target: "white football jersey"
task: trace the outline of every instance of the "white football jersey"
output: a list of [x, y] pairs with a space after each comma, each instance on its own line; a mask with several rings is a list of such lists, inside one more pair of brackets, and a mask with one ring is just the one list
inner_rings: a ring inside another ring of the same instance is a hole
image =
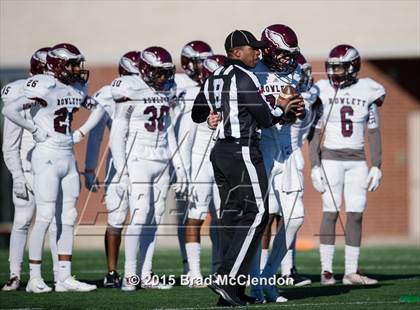
[[[181, 147], [183, 151], [182, 153], [189, 152], [204, 155], [209, 154], [214, 144], [213, 136], [215, 131], [209, 129], [206, 122], [200, 124], [196, 124], [192, 121], [191, 112], [194, 101], [200, 90], [200, 86], [185, 74], [177, 74], [175, 79], [177, 86], [178, 95], [180, 103], [179, 106], [184, 106], [182, 114], [179, 119], [180, 124], [178, 134], [178, 143], [182, 143]], [[188, 144], [186, 148], [182, 147], [186, 142], [186, 133], [195, 133], [194, 137], [189, 137], [187, 138], [194, 142], [192, 146]], [[197, 126], [197, 128], [192, 129], [193, 126]], [[186, 156], [182, 156], [183, 160]]]
[[26, 97], [30, 99], [35, 98], [43, 99], [43, 102], [38, 101], [36, 106], [31, 109], [32, 118], [36, 126], [47, 132], [49, 137], [42, 145], [54, 148], [71, 149], [73, 144], [71, 127], [74, 113], [84, 104], [86, 97], [86, 90], [84, 86], [78, 85], [66, 85], [54, 77], [49, 75], [35, 75], [25, 81], [24, 92]]
[[319, 80], [316, 84], [319, 90], [319, 96], [323, 105], [323, 114], [317, 126], [320, 128], [325, 126], [325, 138], [323, 146], [328, 149], [342, 149], [346, 148], [353, 149], [364, 149], [364, 131], [369, 119], [369, 111], [370, 105], [379, 99], [380, 105], [385, 95], [385, 90], [382, 85], [369, 78], [362, 78], [356, 83], [348, 87], [338, 90], [334, 99], [335, 91], [328, 80]]
[[[145, 83], [142, 79], [137, 76], [121, 76], [113, 81], [111, 85], [111, 90], [113, 98], [116, 103], [116, 118], [124, 118], [129, 120], [129, 131], [128, 140], [132, 142], [134, 138], [144, 146], [159, 147], [166, 147], [168, 143], [167, 138], [167, 128], [171, 125], [170, 106], [170, 100], [164, 93], [156, 91]], [[131, 147], [128, 143], [127, 148]]]
[[[35, 143], [30, 132], [13, 123], [8, 119], [4, 117], [3, 146], [3, 152], [5, 161], [8, 168], [12, 173], [16, 169], [23, 169], [23, 171], [31, 171], [31, 156]], [[33, 105], [32, 101], [25, 97], [24, 93], [25, 79], [21, 79], [5, 85], [1, 91], [1, 96], [4, 106], [6, 106], [12, 102], [19, 101], [22, 106], [27, 105]], [[28, 109], [21, 112], [21, 114], [26, 120], [31, 121], [31, 116]]]

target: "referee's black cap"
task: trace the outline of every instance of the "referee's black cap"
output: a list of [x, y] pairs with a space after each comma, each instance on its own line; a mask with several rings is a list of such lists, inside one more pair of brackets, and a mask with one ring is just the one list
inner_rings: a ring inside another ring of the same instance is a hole
[[225, 41], [225, 50], [228, 51], [234, 48], [247, 45], [252, 47], [254, 48], [258, 48], [260, 49], [265, 47], [265, 43], [262, 41], [257, 40], [254, 35], [250, 32], [245, 30], [235, 30], [228, 35]]

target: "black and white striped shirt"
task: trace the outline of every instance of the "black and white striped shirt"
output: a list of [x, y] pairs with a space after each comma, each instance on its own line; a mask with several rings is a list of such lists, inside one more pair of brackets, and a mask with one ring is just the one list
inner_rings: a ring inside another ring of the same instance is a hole
[[202, 123], [206, 120], [211, 111], [215, 111], [222, 116], [222, 121], [219, 125], [218, 129], [219, 133], [219, 139], [235, 138], [236, 139], [256, 139], [258, 136], [257, 129], [272, 127], [274, 119], [269, 106], [260, 93], [260, 85], [257, 78], [241, 61], [229, 59], [226, 65], [217, 69], [207, 80], [196, 97], [192, 111], [192, 118], [195, 123]]

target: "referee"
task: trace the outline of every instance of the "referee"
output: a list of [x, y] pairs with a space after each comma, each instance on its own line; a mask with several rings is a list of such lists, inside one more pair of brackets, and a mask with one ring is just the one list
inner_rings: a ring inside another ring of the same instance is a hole
[[[194, 122], [199, 123], [204, 122], [210, 114], [218, 113], [220, 121], [218, 128], [218, 138], [210, 156], [214, 172], [215, 179], [218, 186], [221, 200], [220, 212], [221, 224], [222, 263], [213, 279], [229, 278], [234, 283], [248, 275], [251, 262], [257, 250], [264, 229], [268, 220], [268, 200], [265, 200], [268, 183], [259, 146], [257, 129], [271, 127], [278, 117], [282, 114], [282, 110], [276, 107], [274, 109], [269, 106], [259, 92], [259, 83], [255, 75], [248, 70], [255, 67], [260, 55], [260, 49], [264, 47], [264, 43], [256, 39], [250, 32], [243, 30], [235, 30], [227, 36], [225, 43], [228, 60], [226, 64], [215, 71], [207, 80], [196, 97], [192, 111], [192, 118]], [[221, 296], [218, 305], [226, 305], [237, 306], [252, 302], [251, 297], [245, 296], [245, 286], [237, 285], [230, 285], [216, 280], [210, 285], [211, 289]]]

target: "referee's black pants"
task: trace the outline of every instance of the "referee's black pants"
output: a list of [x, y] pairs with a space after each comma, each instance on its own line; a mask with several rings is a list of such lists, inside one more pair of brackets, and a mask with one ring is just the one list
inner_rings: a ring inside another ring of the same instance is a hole
[[233, 142], [218, 140], [213, 149], [210, 156], [214, 172], [214, 176], [218, 187], [221, 200], [220, 213], [222, 261], [217, 273], [221, 275], [226, 275], [237, 279], [239, 275], [248, 275], [251, 263], [257, 251], [264, 229], [268, 222], [268, 205], [267, 192], [268, 182], [261, 153], [257, 144], [250, 146], [242, 146]]

